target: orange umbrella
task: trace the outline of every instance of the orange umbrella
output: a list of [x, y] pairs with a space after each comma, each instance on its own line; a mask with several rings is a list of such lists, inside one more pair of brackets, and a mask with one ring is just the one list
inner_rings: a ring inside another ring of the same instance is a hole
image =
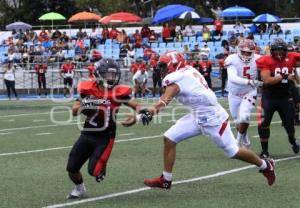
[[100, 19], [99, 22], [103, 24], [114, 23], [122, 23], [141, 22], [142, 20], [142, 18], [132, 13], [124, 12], [117, 12], [119, 13], [114, 13], [108, 16], [106, 16]]
[[72, 16], [71, 17], [68, 21], [69, 22], [87, 21], [97, 21], [102, 18], [98, 15], [94, 13], [88, 12], [81, 12], [77, 13]]

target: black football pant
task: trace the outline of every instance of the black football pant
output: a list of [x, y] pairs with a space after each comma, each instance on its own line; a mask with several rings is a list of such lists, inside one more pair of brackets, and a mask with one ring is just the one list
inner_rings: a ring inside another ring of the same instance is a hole
[[84, 163], [89, 159], [88, 167], [88, 171], [90, 175], [97, 177], [105, 171], [106, 165], [112, 150], [115, 139], [110, 136], [109, 134], [105, 135], [100, 135], [98, 136], [85, 134], [81, 133], [81, 135], [73, 146], [71, 151], [69, 155], [67, 166], [67, 171], [71, 173], [75, 173], [79, 172]]
[[[262, 95], [261, 104], [261, 109], [258, 116], [259, 121], [258, 122], [258, 131], [262, 144], [262, 149], [267, 152], [268, 150], [267, 143], [270, 136], [270, 125], [272, 120], [273, 114], [277, 111], [282, 121], [282, 123], [287, 133], [289, 138], [289, 141], [292, 145], [295, 141], [295, 137], [294, 139], [295, 132], [294, 123], [295, 110], [294, 106], [294, 102], [292, 98], [280, 98], [276, 99], [268, 97], [269, 96]], [[265, 144], [263, 144], [264, 141]]]

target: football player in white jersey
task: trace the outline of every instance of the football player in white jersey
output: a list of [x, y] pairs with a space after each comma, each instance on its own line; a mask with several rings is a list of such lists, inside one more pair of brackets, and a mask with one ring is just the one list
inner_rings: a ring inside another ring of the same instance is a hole
[[238, 47], [238, 53], [229, 55], [225, 60], [225, 65], [227, 69], [228, 77], [228, 99], [230, 112], [233, 118], [236, 125], [237, 131], [237, 137], [238, 145], [248, 148], [250, 147], [250, 141], [247, 134], [247, 130], [249, 125], [250, 120], [251, 112], [255, 106], [257, 94], [257, 87], [261, 86], [263, 83], [257, 80], [257, 69], [255, 60], [261, 56], [254, 54], [255, 44], [252, 40], [248, 39], [244, 39], [239, 42]]
[[[190, 112], [181, 118], [170, 128], [164, 134], [164, 170], [162, 175], [156, 178], [144, 180], [144, 184], [150, 187], [157, 187], [167, 189], [171, 189], [172, 177], [172, 171], [175, 160], [176, 150], [176, 144], [198, 135], [208, 135], [218, 147], [222, 149], [229, 158], [238, 159], [256, 165], [267, 179], [270, 186], [275, 182], [274, 160], [270, 159], [261, 159], [253, 152], [245, 148], [239, 148], [234, 137], [228, 120], [229, 116], [223, 108], [218, 102], [214, 92], [210, 90], [203, 76], [194, 68], [186, 64], [183, 54], [176, 51], [170, 51], [160, 56], [158, 66], [160, 67], [163, 80], [163, 84], [165, 91], [158, 102], [146, 110], [153, 115], [158, 113], [169, 104], [172, 99], [176, 97], [180, 102], [189, 108]], [[124, 123], [123, 124], [130, 125], [136, 121]], [[144, 114], [138, 114], [140, 115], [145, 116]]]

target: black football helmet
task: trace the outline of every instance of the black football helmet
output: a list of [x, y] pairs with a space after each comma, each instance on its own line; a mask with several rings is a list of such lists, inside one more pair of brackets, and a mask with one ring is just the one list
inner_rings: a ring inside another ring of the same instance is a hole
[[271, 44], [270, 47], [270, 49], [272, 57], [280, 61], [282, 61], [287, 57], [288, 49], [287, 43], [283, 40], [279, 38], [275, 39], [274, 40]]
[[99, 85], [105, 88], [112, 88], [118, 84], [120, 80], [121, 74], [120, 68], [117, 62], [116, 63], [113, 59], [107, 58], [105, 58], [95, 63], [95, 69], [94, 74], [97, 81]]

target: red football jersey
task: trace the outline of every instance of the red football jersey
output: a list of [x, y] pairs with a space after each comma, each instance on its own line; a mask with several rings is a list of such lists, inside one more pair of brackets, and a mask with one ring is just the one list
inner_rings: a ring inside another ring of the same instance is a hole
[[36, 64], [34, 67], [36, 71], [39, 76], [44, 75], [45, 75], [45, 74], [47, 70], [47, 65], [45, 64]]
[[[271, 56], [263, 56], [260, 58], [256, 60], [257, 66], [261, 72], [266, 70], [271, 72], [270, 73], [272, 77], [276, 76], [280, 76], [282, 74], [293, 74], [296, 64], [297, 61], [300, 60], [300, 53], [296, 52], [290, 52], [292, 53], [288, 53], [286, 59], [282, 61], [275, 59]], [[263, 88], [263, 92], [273, 97], [285, 97], [290, 95], [289, 88], [289, 82], [285, 80], [282, 80], [282, 81], [274, 85], [264, 86]]]
[[74, 69], [74, 64], [70, 63], [64, 63], [62, 66], [62, 70], [60, 70], [64, 73], [71, 73]]
[[81, 97], [89, 97], [95, 100], [99, 103], [97, 107], [97, 112], [92, 116], [86, 118], [84, 125], [84, 132], [98, 132], [115, 131], [116, 125], [116, 116], [118, 112], [118, 108], [121, 104], [129, 101], [132, 91], [130, 87], [125, 85], [118, 85], [111, 89], [106, 89], [106, 90], [99, 88], [96, 81], [88, 80], [90, 81], [83, 81], [79, 83], [78, 87], [78, 91]]

